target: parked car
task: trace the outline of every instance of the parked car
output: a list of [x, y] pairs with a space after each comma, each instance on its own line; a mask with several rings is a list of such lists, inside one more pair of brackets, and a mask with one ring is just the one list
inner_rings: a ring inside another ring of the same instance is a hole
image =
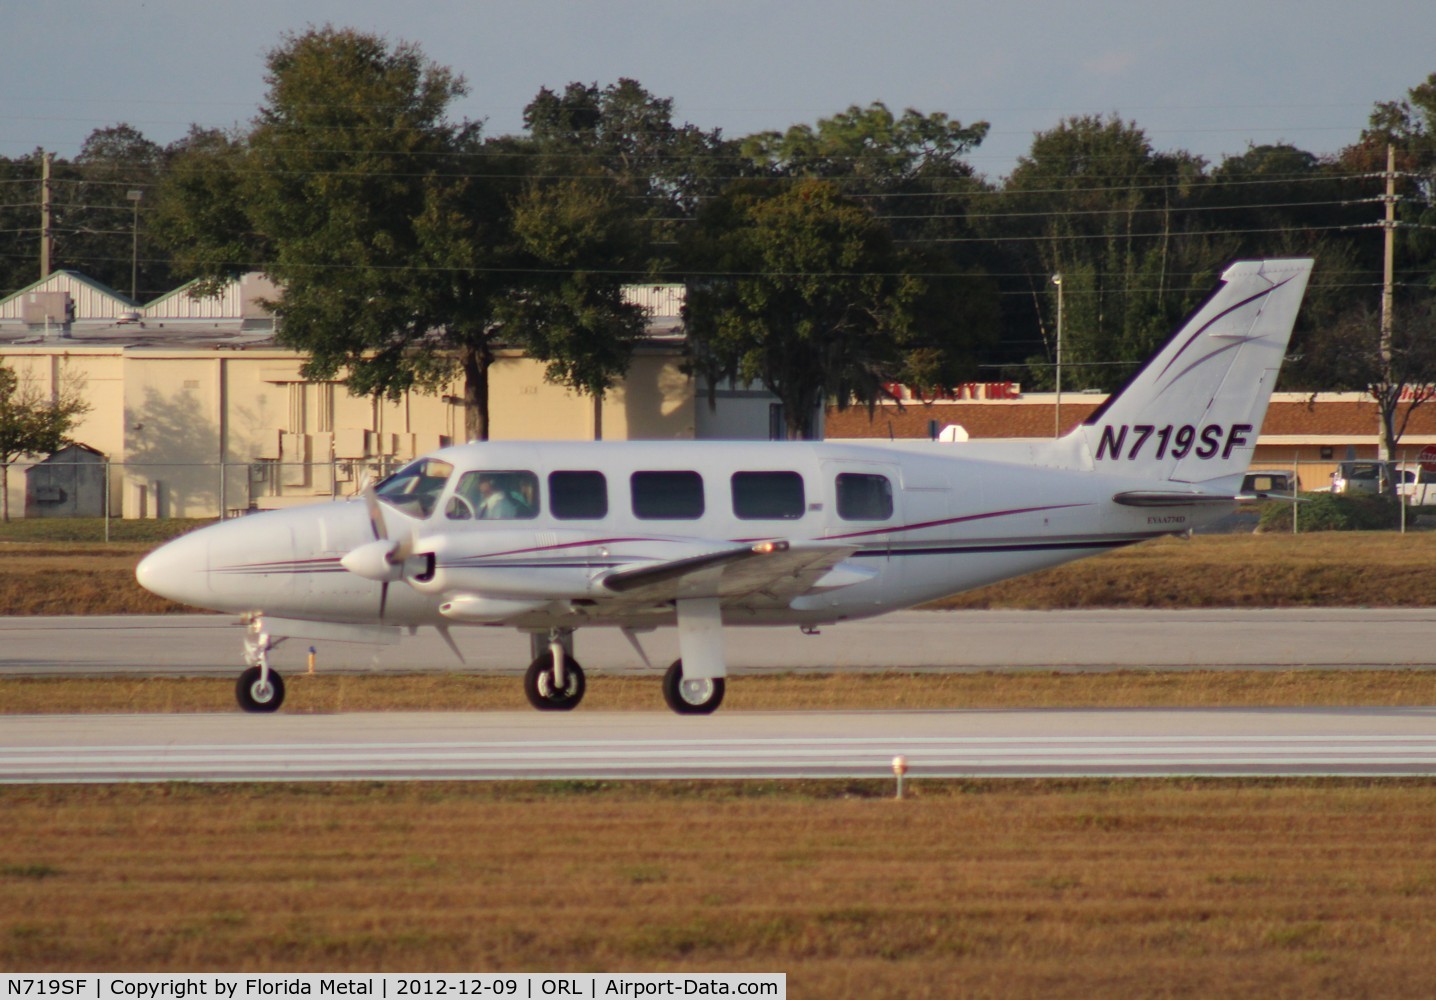
[[1293, 477], [1291, 472], [1279, 470], [1254, 470], [1248, 472], [1244, 477], [1241, 490], [1241, 497], [1260, 498], [1270, 493], [1289, 497], [1293, 492]]

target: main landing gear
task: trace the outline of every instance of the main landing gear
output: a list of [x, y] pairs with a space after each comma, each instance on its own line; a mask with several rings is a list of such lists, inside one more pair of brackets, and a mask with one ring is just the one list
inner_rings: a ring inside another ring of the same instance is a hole
[[[567, 711], [577, 707], [586, 692], [585, 674], [573, 655], [573, 630], [555, 628], [546, 635], [531, 633], [532, 661], [525, 673], [524, 688], [528, 701], [534, 708], [544, 711]], [[724, 698], [726, 685], [723, 677], [720, 648], [715, 671], [712, 647], [698, 646], [699, 659], [708, 658], [708, 670], [697, 676], [686, 676], [683, 658], [673, 661], [663, 676], [662, 689], [664, 699], [670, 710], [682, 715], [707, 715], [717, 710]], [[632, 633], [626, 633], [644, 661], [648, 662]], [[712, 613], [715, 623], [717, 611], [715, 602]]]
[[720, 706], [725, 694], [725, 678], [685, 678], [683, 674], [683, 660], [679, 659], [673, 662], [665, 673], [662, 684], [663, 695], [668, 707], [676, 713], [685, 715], [710, 714]]
[[531, 643], [535, 656], [525, 673], [524, 688], [527, 699], [534, 708], [543, 711], [567, 711], [576, 707], [583, 698], [586, 688], [585, 673], [572, 655], [572, 630], [553, 630], [546, 640], [538, 634], [531, 635]]
[[[544, 711], [568, 711], [578, 706], [586, 691], [586, 680], [583, 670], [573, 655], [573, 634], [571, 629], [555, 629], [546, 635], [531, 633], [531, 646], [534, 657], [525, 674], [524, 688], [528, 701], [534, 708]], [[721, 704], [725, 694], [725, 679], [721, 677], [685, 677], [682, 658], [672, 663], [664, 674], [662, 688], [664, 700], [671, 710], [682, 715], [711, 715]], [[636, 643], [630, 633], [630, 641]]]

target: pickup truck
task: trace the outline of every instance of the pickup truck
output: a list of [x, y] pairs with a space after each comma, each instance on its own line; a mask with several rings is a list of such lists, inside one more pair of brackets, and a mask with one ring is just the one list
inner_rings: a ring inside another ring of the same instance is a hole
[[1397, 466], [1396, 476], [1398, 493], [1407, 504], [1414, 506], [1436, 506], [1436, 472], [1428, 471], [1423, 463], [1402, 463]]
[[1340, 494], [1376, 494], [1382, 492], [1383, 462], [1371, 460], [1339, 462], [1337, 468], [1331, 475], [1331, 483], [1330, 492]]
[[1436, 472], [1428, 471], [1422, 462], [1384, 463], [1373, 460], [1341, 461], [1331, 477], [1331, 492], [1349, 494], [1374, 494], [1382, 492], [1383, 482], [1395, 482], [1397, 495], [1406, 503], [1413, 506], [1436, 506]]

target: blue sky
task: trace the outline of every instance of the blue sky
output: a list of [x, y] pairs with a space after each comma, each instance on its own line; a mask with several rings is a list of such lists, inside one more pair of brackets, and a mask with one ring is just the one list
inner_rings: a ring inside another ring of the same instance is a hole
[[1086, 2], [885, 2], [794, 0], [555, 2], [551, 0], [384, 2], [377, 0], [256, 0], [199, 4], [177, 0], [19, 0], [5, 4], [6, 42], [0, 64], [0, 154], [16, 157], [40, 146], [71, 157], [90, 130], [125, 120], [161, 144], [179, 138], [191, 122], [214, 127], [247, 122], [264, 96], [263, 58], [285, 32], [329, 22], [417, 43], [430, 58], [463, 74], [473, 90], [455, 112], [487, 121], [489, 132], [519, 132], [523, 107], [541, 87], [633, 77], [657, 95], [675, 98], [677, 118], [734, 136], [806, 122], [870, 101], [992, 123], [992, 134], [970, 161], [993, 180], [1003, 176], [1038, 132], [1073, 114], [1114, 112], [1143, 126], [1157, 149], [1185, 149], [1216, 161], [1251, 144], [1284, 141], [1324, 154], [1356, 140], [1374, 101], [1398, 99], [1436, 70], [1436, 2], [1313, 0], [1303, 3], [1224, 0], [1187, 4], [1093, 0]]

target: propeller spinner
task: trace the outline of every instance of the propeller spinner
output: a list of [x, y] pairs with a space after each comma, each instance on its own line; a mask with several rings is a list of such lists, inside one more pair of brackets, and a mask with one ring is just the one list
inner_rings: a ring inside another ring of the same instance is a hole
[[356, 547], [341, 558], [340, 563], [347, 570], [361, 577], [381, 583], [379, 619], [383, 620], [387, 604], [388, 590], [390, 583], [403, 578], [405, 561], [414, 553], [414, 539], [412, 533], [406, 530], [397, 538], [390, 538], [378, 497], [373, 487], [369, 484], [362, 493], [375, 540]]

